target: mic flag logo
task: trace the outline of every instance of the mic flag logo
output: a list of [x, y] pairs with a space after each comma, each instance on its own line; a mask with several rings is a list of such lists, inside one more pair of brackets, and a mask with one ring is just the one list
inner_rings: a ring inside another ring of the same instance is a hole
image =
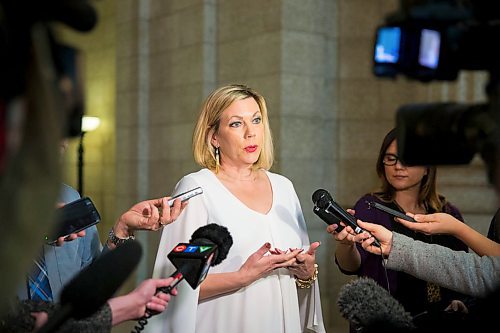
[[205, 278], [208, 272], [208, 270], [213, 260], [217, 250], [217, 245], [200, 245], [188, 243], [180, 243], [169, 253], [168, 258], [177, 269], [183, 275], [185, 280], [195, 289]]
[[189, 253], [194, 253], [198, 252], [202, 253], [210, 250], [214, 247], [212, 246], [203, 246], [184, 244], [178, 244], [172, 251], [178, 253], [182, 252]]
[[186, 245], [182, 245], [184, 244], [180, 245], [179, 245], [174, 248], [173, 252], [182, 252], [186, 249]]

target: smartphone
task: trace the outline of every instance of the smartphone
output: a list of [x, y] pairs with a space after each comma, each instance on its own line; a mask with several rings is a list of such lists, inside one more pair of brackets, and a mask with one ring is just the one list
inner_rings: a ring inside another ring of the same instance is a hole
[[177, 195], [168, 200], [168, 203], [171, 208], [175, 200], [179, 198], [183, 202], [193, 197], [203, 193], [203, 191], [201, 187], [197, 187], [195, 188]]
[[94, 204], [91, 199], [87, 197], [84, 197], [67, 204], [62, 207], [57, 209], [57, 219], [56, 225], [51, 234], [45, 237], [45, 241], [50, 244], [55, 243], [59, 237], [65, 237], [72, 233], [76, 233], [100, 222], [101, 217]]
[[372, 201], [367, 203], [370, 209], [372, 207], [385, 212], [393, 216], [412, 222], [416, 222], [413, 218], [400, 212], [385, 206], [376, 202]]

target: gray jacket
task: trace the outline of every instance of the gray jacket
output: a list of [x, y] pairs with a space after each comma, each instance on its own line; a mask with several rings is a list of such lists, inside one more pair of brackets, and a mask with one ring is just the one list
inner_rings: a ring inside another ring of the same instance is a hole
[[387, 261], [387, 268], [404, 272], [426, 281], [433, 282], [439, 285], [452, 290], [473, 296], [484, 296], [496, 290], [500, 285], [500, 257], [496, 256], [483, 256], [481, 257], [474, 253], [468, 253], [461, 251], [454, 251], [450, 249], [439, 245], [424, 243], [394, 232], [392, 248]]

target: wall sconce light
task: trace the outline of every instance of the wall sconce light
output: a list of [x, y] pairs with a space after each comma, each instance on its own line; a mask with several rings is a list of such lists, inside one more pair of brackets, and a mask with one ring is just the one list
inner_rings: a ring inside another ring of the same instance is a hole
[[84, 158], [84, 151], [83, 140], [85, 133], [93, 131], [98, 128], [100, 124], [100, 120], [98, 117], [88, 116], [83, 116], [81, 124], [81, 131], [78, 149], [78, 191], [82, 197], [83, 195], [83, 180]]

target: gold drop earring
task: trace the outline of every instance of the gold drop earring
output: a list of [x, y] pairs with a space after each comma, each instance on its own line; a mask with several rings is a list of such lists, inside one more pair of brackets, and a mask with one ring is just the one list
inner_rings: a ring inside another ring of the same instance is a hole
[[215, 163], [216, 161], [215, 169], [215, 173], [218, 174], [220, 166], [220, 151], [219, 147], [215, 147]]

